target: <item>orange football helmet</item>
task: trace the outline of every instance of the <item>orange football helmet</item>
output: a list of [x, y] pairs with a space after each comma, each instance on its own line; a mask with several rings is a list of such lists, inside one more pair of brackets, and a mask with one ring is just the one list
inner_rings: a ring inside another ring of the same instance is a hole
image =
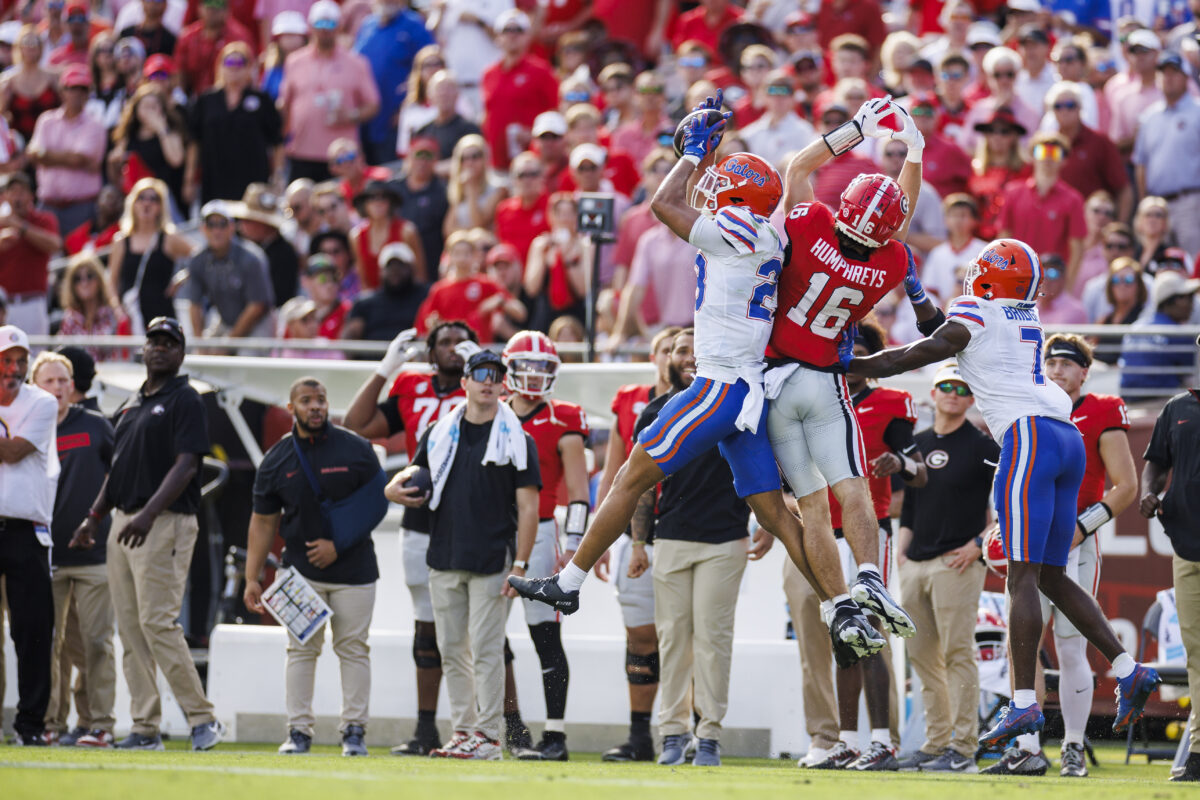
[[899, 184], [894, 179], [882, 174], [859, 174], [842, 193], [835, 223], [836, 228], [855, 241], [872, 248], [883, 247], [903, 225], [909, 209], [909, 201]]
[[507, 343], [501, 355], [502, 361], [506, 368], [505, 384], [510, 392], [533, 398], [548, 396], [552, 391], [561, 361], [553, 341], [543, 332], [526, 330], [516, 333]]
[[714, 166], [709, 166], [693, 188], [690, 200], [691, 205], [701, 211], [713, 213], [726, 206], [744, 206], [759, 216], [769, 217], [781, 200], [783, 192], [782, 180], [776, 169], [763, 159], [750, 153], [740, 152], [729, 155]]
[[1027, 305], [1034, 305], [1039, 295], [1043, 274], [1039, 258], [1030, 246], [1017, 239], [997, 239], [986, 245], [969, 265], [964, 281], [964, 294], [991, 300]]

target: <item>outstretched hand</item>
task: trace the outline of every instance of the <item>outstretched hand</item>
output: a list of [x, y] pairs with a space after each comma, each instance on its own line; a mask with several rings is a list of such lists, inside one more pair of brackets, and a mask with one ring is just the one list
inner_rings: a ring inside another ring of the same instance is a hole
[[849, 371], [850, 362], [854, 359], [854, 344], [858, 334], [858, 327], [857, 323], [853, 323], [844, 329], [839, 339], [837, 351], [839, 363], [843, 369]]
[[880, 98], [876, 98], [865, 101], [854, 115], [853, 120], [858, 126], [862, 135], [871, 138], [887, 138], [893, 133], [892, 129], [882, 124], [883, 120], [892, 115], [898, 106], [893, 102], [890, 94]]
[[907, 254], [907, 271], [904, 280], [904, 289], [911, 302], [915, 306], [920, 304], [928, 298], [918, 275], [914, 256], [911, 247], [906, 243], [900, 242]]
[[723, 90], [719, 87], [716, 92], [715, 96], [709, 96], [702, 102], [697, 105], [693, 110], [706, 110], [704, 109], [720, 110], [723, 104]]
[[684, 132], [683, 149], [683, 154], [693, 156], [703, 161], [707, 154], [718, 145], [729, 119], [733, 113], [725, 111], [717, 121], [710, 123], [706, 120], [706, 115], [697, 115], [690, 122]]

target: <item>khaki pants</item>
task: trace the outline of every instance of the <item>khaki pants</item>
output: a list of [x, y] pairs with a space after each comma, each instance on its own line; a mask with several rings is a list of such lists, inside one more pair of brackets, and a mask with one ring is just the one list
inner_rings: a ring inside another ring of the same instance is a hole
[[[325, 627], [331, 629], [333, 649], [339, 660], [342, 692], [341, 716], [339, 730], [343, 733], [348, 725], [366, 726], [369, 719], [369, 702], [371, 678], [368, 637], [375, 601], [376, 583], [357, 585], [336, 584], [307, 580], [313, 589], [331, 608], [333, 616]], [[320, 630], [302, 645], [289, 635], [285, 679], [289, 727], [312, 737], [315, 719], [312, 708], [316, 666], [326, 635], [326, 630]]]
[[660, 730], [663, 736], [684, 734], [688, 729], [693, 706], [701, 718], [695, 732], [699, 738], [719, 740], [722, 720], [727, 710], [735, 614], [741, 578], [746, 566], [747, 539], [743, 538], [726, 543], [715, 544], [663, 539], [655, 542], [654, 585], [655, 617], [660, 659]]
[[[1172, 561], [1176, 606], [1182, 639], [1188, 659], [1187, 664], [1189, 695], [1194, 698], [1200, 698], [1200, 562], [1188, 561], [1174, 554]], [[1191, 738], [1190, 753], [1200, 753], [1200, 715], [1194, 710], [1189, 719], [1189, 731]]]
[[71, 695], [70, 685], [72, 666], [79, 668], [82, 691], [76, 689], [75, 696], [78, 725], [89, 730], [98, 729], [111, 732], [115, 723], [114, 711], [116, 684], [116, 670], [113, 646], [114, 614], [105, 564], [59, 567], [54, 570], [52, 581], [56, 619], [56, 634], [53, 654], [52, 691], [46, 728], [66, 731]]
[[[799, 650], [803, 677], [802, 688], [806, 728], [813, 748], [832, 749], [839, 739], [840, 719], [837, 694], [834, 683], [833, 656], [829, 630], [820, 613], [820, 601], [815, 592], [790, 559], [784, 559], [783, 586]], [[879, 652], [888, 670], [889, 691], [888, 726], [893, 745], [899, 746], [899, 719], [898, 696], [892, 664], [892, 653], [889, 643]]]
[[917, 632], [908, 642], [907, 651], [914, 671], [921, 679], [927, 739], [920, 749], [927, 754], [936, 754], [948, 747], [972, 760], [978, 744], [979, 677], [975, 654], [975, 629], [980, 595], [982, 591], [986, 570], [982, 562], [974, 562], [961, 573], [945, 565], [941, 556], [925, 561], [906, 561], [900, 566], [901, 602], [915, 624]]
[[161, 702], [156, 679], [156, 669], [160, 669], [192, 727], [212, 722], [215, 718], [212, 705], [205, 694], [178, 620], [193, 550], [198, 532], [196, 516], [163, 511], [156, 519], [144, 543], [135, 549], [119, 543], [114, 535], [122, 530], [132, 516], [114, 509], [107, 564], [110, 589], [123, 649], [123, 670], [130, 693], [133, 732], [149, 736], [157, 735], [161, 722]]
[[441, 653], [443, 674], [447, 687], [453, 728], [457, 731], [480, 731], [493, 740], [501, 739], [505, 673], [503, 653], [508, 600], [501, 594], [508, 570], [486, 576], [459, 570], [446, 571], [431, 569], [429, 581], [438, 647]]

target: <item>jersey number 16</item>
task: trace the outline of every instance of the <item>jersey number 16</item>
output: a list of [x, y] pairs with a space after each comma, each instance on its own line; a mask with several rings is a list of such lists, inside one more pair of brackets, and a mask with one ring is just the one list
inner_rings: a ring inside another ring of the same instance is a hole
[[812, 313], [828, 285], [830, 277], [827, 273], [816, 272], [811, 277], [808, 289], [795, 306], [788, 311], [787, 318], [802, 328], [807, 326], [814, 334], [832, 340], [837, 338], [850, 319], [852, 308], [860, 305], [865, 297], [864, 293], [860, 290], [844, 286], [834, 288], [814, 316]]

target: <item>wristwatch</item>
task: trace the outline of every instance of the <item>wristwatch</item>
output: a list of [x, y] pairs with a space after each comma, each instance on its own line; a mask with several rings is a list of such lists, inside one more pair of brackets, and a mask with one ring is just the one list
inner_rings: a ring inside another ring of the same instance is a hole
[[528, 570], [528, 560], [515, 560], [512, 564], [512, 568], [516, 569], [518, 568], [524, 571]]

